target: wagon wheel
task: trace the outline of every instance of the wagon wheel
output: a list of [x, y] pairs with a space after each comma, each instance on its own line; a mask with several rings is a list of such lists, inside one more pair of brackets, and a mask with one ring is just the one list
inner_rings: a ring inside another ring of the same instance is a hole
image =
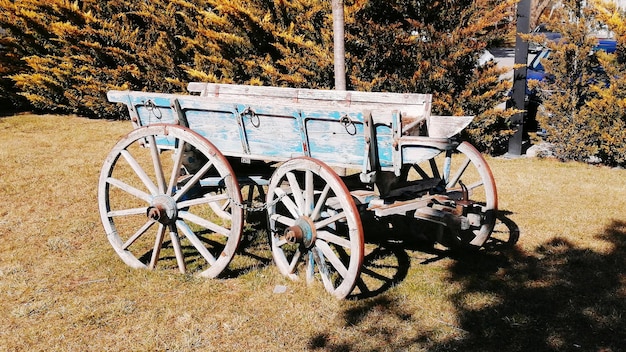
[[124, 262], [134, 268], [155, 268], [158, 262], [160, 266], [178, 268], [180, 272], [197, 272], [204, 277], [216, 277], [228, 265], [235, 253], [241, 236], [243, 224], [243, 210], [238, 207], [232, 207], [217, 215], [210, 205], [230, 199], [242, 202], [237, 181], [228, 162], [215, 146], [193, 131], [179, 126], [156, 124], [134, 130], [118, 142], [107, 157], [102, 168], [99, 183], [99, 207], [102, 221], [110, 243]]
[[[436, 198], [436, 202], [441, 202], [458, 209], [464, 208], [463, 220], [468, 222], [459, 230], [448, 227], [444, 230], [445, 236], [439, 239], [443, 244], [451, 246], [466, 246], [472, 248], [477, 248], [482, 246], [490, 236], [494, 228], [497, 215], [497, 193], [495, 181], [487, 162], [478, 150], [467, 142], [462, 142], [456, 148], [426, 162], [413, 166], [413, 170], [416, 175], [417, 179], [435, 178], [443, 179], [442, 186], [437, 191], [442, 197]], [[420, 213], [419, 209], [416, 214]]]
[[277, 169], [271, 179], [267, 195], [269, 225], [273, 258], [281, 273], [295, 280], [303, 273], [309, 283], [316, 278], [322, 281], [326, 290], [339, 298], [344, 298], [351, 292], [359, 276], [363, 259], [364, 251], [363, 229], [357, 209], [348, 190], [339, 177], [333, 170], [323, 163], [314, 159], [302, 157], [290, 160]]

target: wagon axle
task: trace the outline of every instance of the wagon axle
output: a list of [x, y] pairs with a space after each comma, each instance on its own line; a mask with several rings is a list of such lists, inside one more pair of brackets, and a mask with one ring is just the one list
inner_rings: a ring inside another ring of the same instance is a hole
[[159, 222], [163, 224], [171, 224], [176, 220], [177, 216], [177, 206], [175, 202], [172, 197], [167, 196], [163, 195], [155, 196], [152, 202], [152, 205], [148, 207], [146, 213], [147, 217], [155, 221]]
[[311, 248], [315, 242], [316, 238], [316, 231], [314, 225], [308, 217], [300, 217], [296, 222], [296, 224], [285, 229], [284, 236], [286, 241], [293, 244], [303, 244], [306, 249]]

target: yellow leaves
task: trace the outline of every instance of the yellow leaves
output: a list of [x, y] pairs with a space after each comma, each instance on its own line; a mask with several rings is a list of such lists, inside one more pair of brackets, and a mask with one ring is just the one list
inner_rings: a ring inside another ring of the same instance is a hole
[[430, 74], [430, 79], [435, 80], [441, 80], [445, 78], [447, 72], [444, 70], [438, 69], [440, 70], [433, 70]]
[[262, 80], [257, 77], [252, 77], [247, 83], [247, 84], [257, 86], [262, 86], [263, 84]]
[[260, 66], [264, 73], [270, 76], [278, 76], [279, 72], [274, 65], [273, 65], [269, 63], [262, 63]]
[[47, 106], [54, 105], [54, 101], [44, 96], [32, 93], [19, 93], [28, 99], [33, 105], [39, 107], [43, 107]]
[[35, 20], [38, 22], [45, 17], [44, 15], [37, 12], [38, 11], [31, 10], [27, 8], [18, 8], [17, 13], [20, 17], [23, 17], [29, 19]]
[[[122, 86], [126, 89], [146, 89], [165, 91], [177, 88], [184, 81], [228, 82], [319, 87], [332, 85], [333, 59], [331, 1], [303, 0], [242, 1], [207, 0], [200, 2], [181, 0], [82, 2], [71, 0], [32, 1], [22, 0], [29, 5], [20, 8], [18, 18], [37, 24], [46, 29], [46, 41], [41, 42], [55, 54], [55, 60], [33, 59], [29, 64], [32, 91], [43, 89], [50, 79], [67, 91], [80, 87], [103, 91], [111, 86]], [[437, 90], [443, 111], [460, 112], [472, 95], [455, 85], [468, 85], [469, 78], [463, 76], [461, 62], [466, 62], [479, 45], [470, 41], [476, 33], [504, 16], [506, 2], [479, 1], [470, 8], [455, 12], [464, 18], [465, 25], [449, 31], [447, 37], [437, 37], [434, 22], [421, 23], [423, 18], [405, 19], [401, 24], [379, 23], [381, 32], [355, 21], [356, 12], [369, 5], [367, 0], [351, 0], [345, 2], [346, 23], [351, 29], [363, 25], [352, 34], [361, 42], [352, 44], [357, 47], [369, 40], [373, 42], [363, 46], [364, 53], [348, 52], [347, 56], [352, 62], [349, 80], [359, 89], [416, 90]], [[496, 94], [479, 90], [476, 86], [500, 87], [487, 77], [477, 77], [469, 89], [476, 92], [476, 99], [492, 100]], [[412, 27], [427, 30], [428, 40], [434, 39], [438, 43], [423, 43], [421, 35], [403, 37], [403, 33]], [[491, 17], [479, 17], [486, 5], [495, 6]], [[0, 4], [14, 7], [12, 1], [0, 0]], [[496, 71], [484, 71], [485, 76], [497, 76]], [[385, 40], [390, 40], [390, 47], [378, 44]], [[416, 51], [415, 46], [423, 46], [424, 52]], [[441, 18], [452, 23], [457, 19]], [[100, 82], [100, 87], [89, 80]]]
[[225, 17], [219, 15], [211, 10], [200, 9], [198, 12], [198, 18], [196, 18], [202, 22], [198, 23], [205, 27], [214, 26], [225, 26], [229, 23]]
[[192, 81], [215, 83], [219, 82], [218, 78], [215, 74], [197, 70], [192, 68], [187, 67], [184, 71], [188, 74]]
[[16, 85], [21, 88], [25, 88], [29, 86], [44, 86], [55, 82], [47, 75], [39, 73], [34, 74], [30, 75], [21, 74], [10, 77], [15, 81]]
[[559, 158], [565, 160], [587, 160], [591, 158], [602, 158], [602, 162], [611, 165], [623, 163], [626, 155], [622, 146], [626, 140], [626, 133], [623, 125], [626, 120], [626, 81], [624, 77], [625, 68], [615, 55], [602, 52], [591, 53], [598, 40], [588, 28], [599, 25], [596, 21], [606, 24], [615, 34], [619, 47], [624, 44], [624, 36], [620, 33], [626, 33], [623, 18], [612, 5], [602, 1], [594, 1], [580, 14], [578, 9], [566, 6], [561, 10], [561, 14], [567, 15], [568, 11], [576, 19], [565, 24], [557, 23], [563, 34], [563, 42], [551, 44], [552, 54], [544, 66], [552, 79], [540, 85], [530, 84], [530, 89], [539, 86], [544, 94], [542, 113], [537, 118], [544, 128], [549, 130], [548, 140], [556, 144]]

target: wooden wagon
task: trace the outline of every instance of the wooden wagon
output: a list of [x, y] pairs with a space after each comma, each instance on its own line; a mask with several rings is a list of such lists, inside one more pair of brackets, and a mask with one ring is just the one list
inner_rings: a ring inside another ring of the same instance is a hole
[[[205, 277], [217, 277], [232, 260], [241, 241], [246, 212], [265, 210], [273, 259], [281, 273], [295, 279], [301, 277], [322, 282], [327, 291], [340, 298], [348, 296], [359, 280], [364, 254], [364, 231], [361, 216], [380, 219], [402, 216], [423, 223], [434, 224], [440, 241], [451, 246], [481, 247], [490, 236], [496, 219], [497, 193], [492, 173], [481, 154], [468, 143], [459, 141], [454, 137], [472, 121], [471, 117], [431, 116], [431, 95], [320, 90], [200, 83], [189, 83], [189, 94], [166, 94], [131, 91], [109, 91], [108, 100], [127, 105], [134, 129], [114, 146], [103, 165], [99, 182], [99, 206], [102, 220], [109, 242], [125, 263], [136, 268], [154, 268], [163, 256], [175, 257], [180, 272], [196, 272]], [[251, 203], [257, 197], [263, 197], [262, 205]], [[164, 243], [173, 254], [163, 254]]]

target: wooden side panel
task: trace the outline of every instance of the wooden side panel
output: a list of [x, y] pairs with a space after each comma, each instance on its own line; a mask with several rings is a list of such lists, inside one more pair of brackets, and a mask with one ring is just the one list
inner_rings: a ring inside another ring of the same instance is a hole
[[187, 121], [188, 127], [206, 138], [218, 148], [223, 153], [241, 153], [243, 149], [238, 129], [236, 105], [227, 103], [212, 103], [187, 99], [181, 99], [180, 104]]
[[473, 120], [474, 116], [431, 116], [428, 121], [428, 133], [429, 137], [438, 138], [449, 138], [461, 132]]
[[[201, 93], [196, 95], [170, 94], [122, 91], [110, 91], [108, 95], [109, 101], [127, 104], [134, 127], [160, 123], [179, 123], [204, 136], [226, 155], [252, 159], [282, 161], [299, 156], [310, 156], [332, 165], [359, 168], [364, 166], [369, 155], [364, 128], [364, 116], [371, 114], [375, 132], [378, 162], [383, 169], [398, 169], [400, 165], [427, 159], [450, 147], [447, 137], [461, 130], [471, 121], [471, 117], [430, 117], [430, 106], [431, 96], [426, 94], [411, 94], [356, 92], [198, 83], [189, 83], [190, 91]], [[424, 121], [428, 123], [428, 129], [433, 135], [418, 137], [413, 134]]]
[[135, 95], [137, 96], [130, 96], [130, 102], [137, 113], [140, 120], [139, 122], [141, 126], [145, 126], [157, 123], [166, 123], [171, 124], [176, 123], [177, 114], [171, 106], [169, 97], [163, 96], [153, 96], [149, 95], [143, 96]]
[[303, 156], [302, 140], [296, 114], [297, 110], [291, 107], [276, 105], [272, 106], [263, 104], [251, 104], [247, 105], [239, 104], [238, 109], [239, 113], [242, 114], [242, 123], [249, 146], [250, 154], [273, 160], [285, 160], [297, 156]]
[[309, 142], [311, 157], [318, 159], [330, 164], [362, 165], [365, 147], [363, 127], [363, 113], [353, 111], [349, 112], [341, 111], [324, 111], [318, 110], [305, 113], [305, 124]]
[[428, 94], [404, 93], [370, 92], [323, 90], [296, 88], [255, 86], [208, 83], [197, 82], [190, 82], [187, 91], [198, 94], [202, 97], [218, 99], [233, 99], [252, 102], [262, 100], [270, 100], [278, 104], [289, 105], [295, 107], [299, 105], [306, 106], [315, 106], [327, 109], [353, 108], [362, 110], [367, 109], [373, 111], [387, 112], [395, 109], [400, 110], [401, 114], [408, 122], [418, 120], [427, 119], [430, 115], [432, 95]]

